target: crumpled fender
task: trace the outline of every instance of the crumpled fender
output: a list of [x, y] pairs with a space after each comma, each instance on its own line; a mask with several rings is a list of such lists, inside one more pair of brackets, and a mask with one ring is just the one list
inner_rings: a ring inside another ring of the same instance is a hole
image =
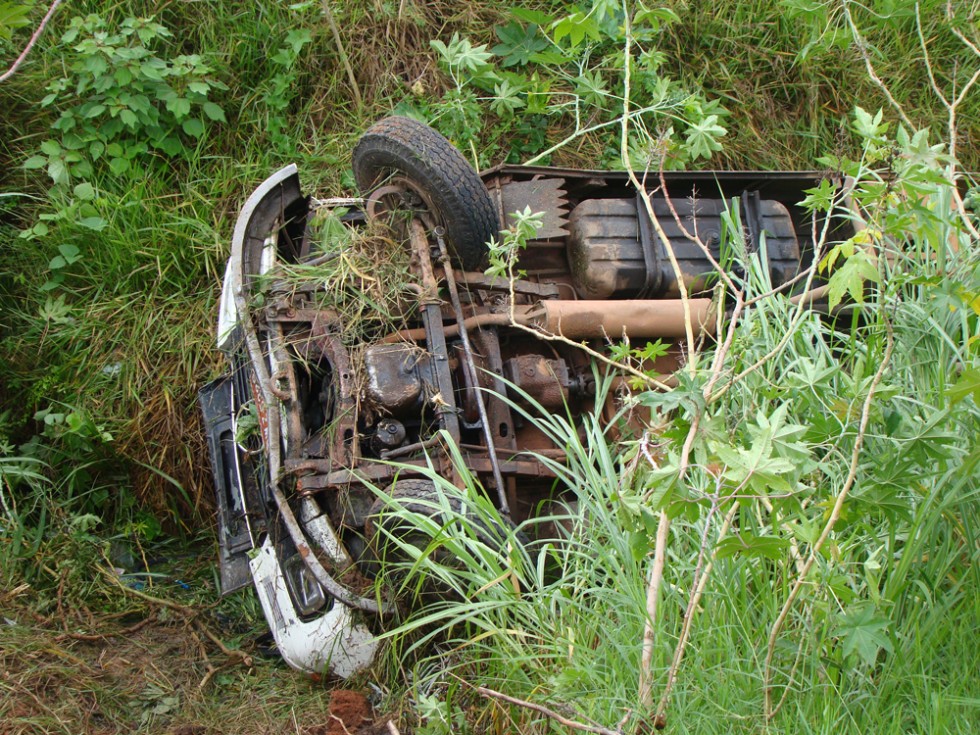
[[289, 164], [273, 174], [260, 184], [247, 199], [240, 212], [234, 229], [230, 256], [226, 265], [218, 312], [217, 345], [219, 350], [228, 351], [231, 347], [230, 342], [233, 330], [240, 318], [235, 307], [235, 291], [241, 289], [243, 284], [242, 263], [244, 243], [252, 217], [262, 200], [288, 179], [299, 174], [296, 164]]
[[311, 621], [303, 621], [297, 612], [289, 595], [276, 551], [270, 540], [266, 539], [249, 563], [257, 594], [281, 655], [288, 665], [297, 670], [309, 673], [328, 673], [340, 678], [347, 678], [365, 669], [372, 663], [379, 642], [365, 625], [356, 621], [351, 608], [337, 602], [324, 614]]

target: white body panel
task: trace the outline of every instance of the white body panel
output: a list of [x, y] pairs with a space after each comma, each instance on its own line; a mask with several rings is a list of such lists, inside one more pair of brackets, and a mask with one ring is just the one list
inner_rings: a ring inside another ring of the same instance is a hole
[[340, 678], [347, 678], [363, 670], [372, 663], [378, 644], [377, 640], [367, 627], [355, 621], [351, 609], [335, 601], [329, 611], [311, 621], [301, 620], [291, 601], [279, 561], [271, 543], [267, 538], [249, 564], [261, 605], [283, 659], [293, 668], [307, 673], [327, 673]]

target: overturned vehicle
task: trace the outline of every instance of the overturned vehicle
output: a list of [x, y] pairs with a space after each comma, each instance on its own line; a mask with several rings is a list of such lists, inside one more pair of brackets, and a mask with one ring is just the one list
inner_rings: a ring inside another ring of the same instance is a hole
[[[519, 524], [562, 490], [541, 456], [560, 461], [563, 452], [514, 408], [522, 402], [569, 415], [598, 410], [592, 354], [621, 339], [677, 342], [688, 337], [710, 339], [726, 305], [709, 297], [714, 273], [725, 264], [725, 230], [737, 221], [746, 248], [760, 258], [774, 288], [796, 289], [800, 268], [813, 260], [813, 218], [796, 204], [822, 179], [814, 173], [667, 172], [641, 192], [626, 173], [503, 165], [478, 175], [444, 137], [417, 121], [392, 116], [366, 131], [353, 152], [353, 171], [364, 198], [320, 201], [303, 193], [296, 166], [287, 166], [264, 181], [247, 200], [237, 221], [221, 297], [217, 346], [227, 357], [229, 372], [201, 391], [218, 499], [221, 582], [224, 593], [253, 582], [274, 637], [285, 660], [296, 669], [348, 677], [372, 663], [377, 634], [395, 604], [372, 588], [384, 532], [378, 529], [378, 487], [390, 498], [424, 501], [441, 492], [423, 471], [432, 466], [444, 477], [456, 477], [459, 457], [503, 516]], [[398, 321], [352, 334], [349, 314], [328, 297], [340, 277], [349, 299], [368, 281], [398, 295]], [[345, 265], [345, 250], [323, 248], [322, 222], [352, 233], [377, 233], [383, 248], [374, 273]], [[508, 212], [540, 212], [533, 235], [504, 255], [504, 267], [486, 271], [489, 246], [509, 225]], [[669, 353], [654, 368], [667, 375], [678, 363]], [[685, 310], [681, 289], [692, 295]]]

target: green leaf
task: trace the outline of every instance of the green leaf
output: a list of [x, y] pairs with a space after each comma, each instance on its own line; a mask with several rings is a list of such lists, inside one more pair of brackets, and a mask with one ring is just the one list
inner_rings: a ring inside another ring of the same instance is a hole
[[135, 129], [138, 124], [139, 119], [136, 113], [129, 109], [124, 109], [120, 111], [119, 117], [122, 122], [131, 129]]
[[605, 81], [598, 70], [585, 69], [580, 76], [575, 79], [575, 93], [580, 96], [585, 104], [590, 107], [603, 108], [605, 101], [609, 94]]
[[538, 31], [538, 25], [530, 24], [526, 28], [515, 22], [511, 22], [506, 26], [495, 28], [495, 32], [501, 43], [492, 48], [492, 52], [502, 58], [502, 65], [506, 67], [527, 65], [535, 53], [543, 51], [548, 48], [549, 43]]
[[523, 8], [513, 8], [510, 13], [518, 20], [535, 24], [539, 26], [545, 26], [553, 22], [553, 17], [541, 11]]
[[226, 122], [225, 115], [221, 107], [214, 103], [209, 101], [202, 104], [201, 108], [204, 113], [210, 120], [222, 122]]
[[888, 618], [877, 614], [875, 607], [870, 604], [866, 604], [851, 612], [841, 615], [834, 634], [842, 639], [844, 656], [849, 656], [855, 653], [869, 667], [876, 662], [879, 651], [884, 650], [889, 653], [893, 652], [893, 646], [886, 632], [891, 622]]
[[47, 293], [59, 287], [64, 281], [65, 277], [63, 273], [57, 272], [55, 274], [41, 285], [38, 289], [43, 293]]
[[[44, 304], [39, 310], [39, 317], [45, 321], [51, 321], [57, 323], [63, 323], [67, 321], [72, 308], [66, 304], [62, 295], [56, 299], [52, 299], [49, 295]], [[47, 424], [47, 419], [54, 415], [45, 416], [45, 421]]]
[[680, 19], [676, 12], [668, 8], [657, 8], [647, 9], [641, 6], [634, 16], [633, 22], [635, 26], [647, 25], [652, 30], [656, 32], [660, 31], [665, 26], [680, 22]]
[[182, 122], [182, 128], [185, 133], [195, 138], [199, 138], [204, 132], [204, 124], [199, 118], [188, 118]]
[[552, 27], [552, 32], [555, 43], [559, 43], [563, 38], [567, 37], [572, 48], [578, 47], [586, 37], [596, 41], [601, 40], [601, 31], [598, 22], [591, 17], [581, 12], [576, 12], [556, 22]]
[[189, 114], [191, 107], [190, 101], [186, 98], [177, 96], [167, 100], [166, 104], [166, 108], [173, 113], [177, 119], [181, 119], [185, 117]]
[[48, 157], [36, 155], [29, 158], [23, 163], [23, 168], [28, 169], [37, 169], [42, 168], [48, 164]]
[[116, 157], [109, 160], [109, 167], [113, 174], [119, 175], [129, 170], [130, 166], [130, 162], [128, 159], [121, 157]]
[[75, 245], [68, 243], [64, 243], [58, 246], [58, 251], [65, 260], [67, 264], [72, 264], [81, 258], [80, 249]]
[[68, 171], [64, 162], [59, 158], [54, 158], [49, 161], [48, 168], [48, 175], [55, 184], [63, 185], [67, 185], [69, 181]]
[[700, 158], [710, 158], [713, 152], [721, 150], [722, 146], [717, 139], [726, 135], [728, 131], [719, 124], [719, 116], [713, 114], [707, 116], [699, 122], [691, 124], [686, 133], [686, 147], [694, 161]]
[[430, 41], [430, 46], [437, 51], [445, 65], [451, 70], [457, 69], [466, 70], [474, 74], [478, 74], [484, 71], [490, 66], [489, 62], [493, 55], [485, 45], [473, 46], [468, 39], [460, 37], [458, 33], [454, 33], [448, 46], [439, 40]]
[[80, 218], [77, 222], [79, 226], [98, 232], [103, 230], [107, 225], [106, 219], [96, 216]]
[[490, 106], [494, 113], [503, 118], [512, 116], [516, 110], [525, 106], [525, 103], [518, 95], [520, 88], [512, 85], [510, 81], [505, 79], [501, 84], [495, 85], [494, 89], [495, 97]]
[[954, 404], [957, 403], [972, 394], [975, 403], [980, 407], [980, 368], [976, 367], [965, 368], [956, 383], [947, 390], [946, 393]]
[[126, 87], [133, 81], [133, 73], [128, 67], [118, 67], [114, 73], [114, 77], [117, 83], [120, 87]]
[[312, 35], [308, 29], [296, 29], [289, 32], [286, 37], [286, 43], [290, 45], [294, 54], [299, 54], [303, 47], [312, 42]]
[[831, 309], [835, 308], [841, 301], [845, 293], [849, 294], [856, 303], [864, 303], [864, 286], [867, 281], [880, 282], [880, 276], [876, 265], [872, 260], [867, 250], [861, 249], [855, 251], [832, 275], [828, 283], [828, 302]]
[[0, 37], [6, 40], [10, 40], [12, 30], [29, 25], [29, 13], [33, 4], [30, 2], [0, 2]]
[[831, 182], [829, 178], [824, 178], [817, 187], [805, 190], [804, 191], [807, 195], [800, 204], [809, 212], [830, 212], [834, 202], [835, 195], [837, 191], [837, 186]]
[[719, 559], [728, 558], [738, 555], [743, 555], [748, 557], [763, 558], [778, 560], [784, 558], [785, 550], [791, 545], [788, 538], [773, 536], [759, 536], [743, 531], [736, 535], [723, 539], [716, 547], [716, 554]]
[[270, 57], [269, 57], [272, 62], [287, 69], [290, 68], [295, 60], [294, 54], [290, 53], [289, 49], [285, 48], [281, 49]]
[[78, 198], [86, 201], [94, 199], [96, 194], [94, 186], [90, 183], [84, 182], [74, 186], [74, 195]]
[[41, 147], [40, 145], [41, 152], [49, 156], [59, 156], [62, 152], [62, 147], [57, 141], [49, 139], [42, 142]]
[[653, 361], [660, 357], [666, 356], [670, 350], [670, 345], [666, 344], [660, 339], [653, 342], [647, 342], [645, 346], [634, 350], [634, 354], [636, 358], [642, 361]]
[[873, 116], [857, 105], [854, 112], [855, 119], [854, 128], [857, 133], [868, 140], [873, 140], [878, 138], [886, 132], [888, 125], [882, 122], [883, 118], [883, 112], [880, 108], [877, 113]]
[[173, 136], [167, 136], [162, 139], [154, 143], [155, 146], [164, 151], [167, 155], [174, 156], [178, 155], [183, 150], [183, 146], [179, 139]]

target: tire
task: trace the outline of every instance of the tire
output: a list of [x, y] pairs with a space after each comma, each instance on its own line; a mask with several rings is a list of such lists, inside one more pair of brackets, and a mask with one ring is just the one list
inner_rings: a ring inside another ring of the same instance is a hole
[[480, 269], [488, 250], [487, 243], [498, 231], [497, 215], [489, 193], [478, 175], [458, 150], [445, 138], [429, 126], [410, 118], [394, 116], [380, 120], [366, 131], [357, 144], [352, 154], [352, 167], [358, 186], [366, 194], [393, 176], [404, 176], [432, 206], [432, 214], [446, 232], [446, 240], [453, 264], [466, 270]]

